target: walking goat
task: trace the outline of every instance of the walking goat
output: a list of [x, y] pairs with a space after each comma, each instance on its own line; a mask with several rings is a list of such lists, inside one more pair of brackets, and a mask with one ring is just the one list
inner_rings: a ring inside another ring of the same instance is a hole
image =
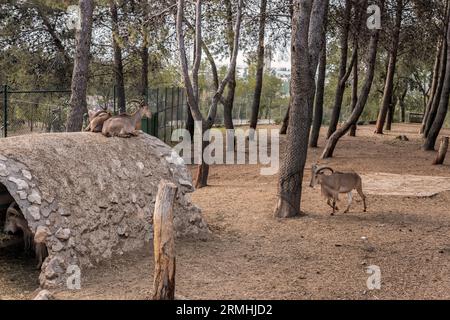
[[[344, 213], [348, 212], [352, 203], [352, 190], [356, 190], [363, 200], [364, 208], [364, 212], [367, 212], [366, 197], [363, 192], [362, 187], [362, 179], [356, 172], [335, 172], [332, 168], [324, 166], [319, 166], [315, 163], [312, 167], [312, 176], [310, 184], [310, 188], [314, 188], [317, 184], [321, 184], [321, 192], [327, 199], [327, 203], [333, 210], [332, 216], [336, 212], [334, 211], [339, 210], [336, 205], [340, 193], [347, 193], [348, 197], [348, 205]], [[327, 170], [331, 172], [330, 176], [325, 174]]]

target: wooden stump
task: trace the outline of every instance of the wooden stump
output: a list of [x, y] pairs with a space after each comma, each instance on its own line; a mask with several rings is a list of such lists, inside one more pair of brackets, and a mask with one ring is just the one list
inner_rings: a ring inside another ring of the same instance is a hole
[[153, 300], [174, 300], [175, 288], [175, 252], [174, 239], [173, 216], [173, 204], [177, 189], [176, 185], [165, 180], [161, 180], [157, 195], [153, 220], [154, 234], [154, 247], [155, 267]]
[[440, 146], [437, 157], [436, 158], [433, 163], [433, 165], [442, 165], [444, 162], [448, 148], [449, 144], [449, 137], [442, 137], [441, 139]]

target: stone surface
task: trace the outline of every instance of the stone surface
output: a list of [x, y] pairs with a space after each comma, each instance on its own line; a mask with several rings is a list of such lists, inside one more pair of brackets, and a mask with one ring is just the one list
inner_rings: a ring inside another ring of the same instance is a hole
[[30, 203], [41, 204], [41, 197], [37, 191], [38, 190], [32, 189], [32, 191], [30, 195], [28, 197], [28, 201], [32, 202]]
[[30, 171], [24, 169], [24, 170], [21, 171], [23, 176], [27, 179], [30, 180], [32, 180], [32, 176], [30, 172]]
[[65, 229], [61, 228], [55, 233], [55, 237], [61, 240], [68, 240], [70, 237], [71, 232], [70, 229], [66, 228]]
[[7, 169], [5, 164], [1, 163], [0, 164], [0, 176], [4, 176], [5, 177], [9, 175], [9, 171]]
[[28, 212], [35, 220], [39, 220], [41, 216], [40, 213], [40, 211], [39, 207], [35, 206], [28, 207]]
[[210, 233], [198, 207], [191, 203], [188, 193], [194, 190], [190, 173], [178, 155], [173, 153], [171, 148], [156, 138], [145, 134], [128, 139], [114, 138], [106, 138], [100, 134], [88, 133], [58, 133], [60, 134], [30, 135], [0, 139], [0, 150], [6, 154], [14, 154], [14, 159], [10, 158], [0, 162], [0, 169], [6, 176], [0, 175], [0, 183], [6, 186], [11, 193], [16, 193], [15, 197], [32, 231], [45, 230], [46, 240], [50, 255], [43, 264], [40, 280], [42, 288], [62, 287], [67, 277], [66, 270], [69, 265], [78, 265], [82, 268], [91, 266], [97, 262], [141, 248], [153, 238], [152, 218], [158, 186], [161, 179], [166, 179], [176, 184], [179, 189], [174, 206], [175, 221], [174, 226], [177, 237], [205, 238]]
[[20, 199], [23, 200], [27, 199], [27, 195], [28, 196], [26, 192], [24, 191], [18, 191], [17, 194], [18, 194]]
[[29, 187], [28, 183], [25, 181], [24, 180], [13, 177], [9, 177], [8, 180], [9, 181], [10, 181], [17, 185], [16, 186], [17, 189], [20, 190], [28, 189]]

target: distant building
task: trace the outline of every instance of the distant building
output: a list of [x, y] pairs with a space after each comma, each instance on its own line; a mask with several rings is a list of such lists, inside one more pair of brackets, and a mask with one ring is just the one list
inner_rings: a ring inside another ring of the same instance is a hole
[[274, 75], [281, 79], [285, 81], [289, 81], [291, 76], [291, 68], [289, 67], [280, 67], [276, 68], [273, 68], [271, 69]]

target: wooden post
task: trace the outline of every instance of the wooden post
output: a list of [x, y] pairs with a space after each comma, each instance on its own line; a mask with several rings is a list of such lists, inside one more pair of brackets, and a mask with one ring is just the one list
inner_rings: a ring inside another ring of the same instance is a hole
[[445, 159], [449, 144], [449, 137], [442, 137], [441, 139], [440, 146], [437, 157], [436, 158], [433, 163], [433, 165], [442, 165]]
[[154, 251], [155, 263], [154, 286], [153, 300], [174, 300], [175, 288], [175, 252], [174, 239], [173, 216], [173, 204], [177, 188], [175, 184], [165, 180], [161, 180], [159, 184], [156, 200], [153, 220], [154, 234]]

